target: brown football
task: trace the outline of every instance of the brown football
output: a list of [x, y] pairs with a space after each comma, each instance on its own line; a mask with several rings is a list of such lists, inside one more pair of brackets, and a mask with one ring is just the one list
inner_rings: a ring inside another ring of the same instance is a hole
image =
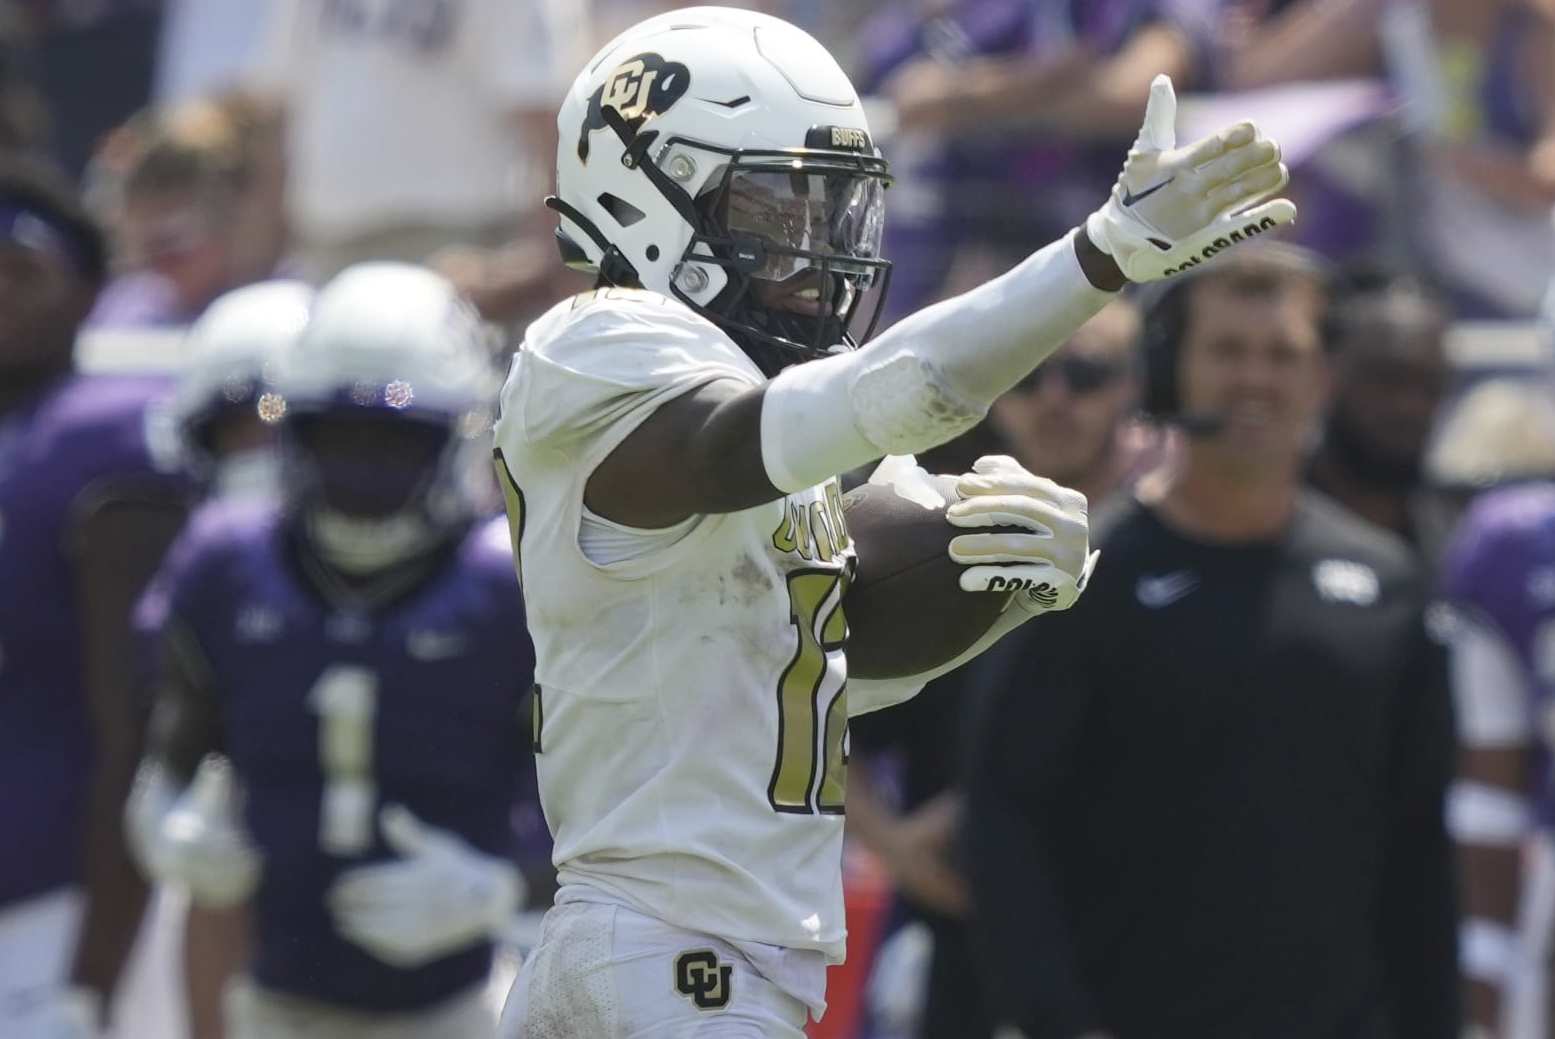
[[923, 673], [955, 658], [975, 643], [1001, 613], [1008, 599], [1008, 594], [963, 592], [958, 583], [963, 568], [948, 557], [948, 541], [965, 530], [948, 523], [941, 509], [930, 509], [900, 496], [889, 486], [864, 484], [842, 497], [846, 523], [858, 557], [858, 570], [844, 604], [850, 632], [847, 652], [849, 675], [862, 678], [893, 678]]

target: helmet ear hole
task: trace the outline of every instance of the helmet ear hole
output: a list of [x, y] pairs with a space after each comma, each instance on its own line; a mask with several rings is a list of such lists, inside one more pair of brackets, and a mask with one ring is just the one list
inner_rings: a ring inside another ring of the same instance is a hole
[[660, 250], [656, 244], [650, 244], [646, 247], [645, 254], [647, 258], [650, 262], [658, 261], [660, 254]]
[[628, 228], [644, 219], [646, 215], [643, 211], [620, 197], [606, 192], [599, 195], [597, 199], [599, 204], [615, 221], [621, 228]]

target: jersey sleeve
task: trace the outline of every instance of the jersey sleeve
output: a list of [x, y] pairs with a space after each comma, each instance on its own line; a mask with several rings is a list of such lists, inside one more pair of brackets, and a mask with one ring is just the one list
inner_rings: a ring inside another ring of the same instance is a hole
[[1465, 518], [1446, 553], [1441, 578], [1441, 592], [1460, 614], [1491, 624], [1506, 634], [1516, 629], [1518, 612], [1523, 606], [1521, 595], [1532, 562], [1516, 500], [1492, 494], [1480, 500]]
[[1525, 609], [1522, 593], [1534, 562], [1516, 518], [1515, 501], [1490, 494], [1472, 509], [1449, 547], [1443, 567], [1442, 594], [1453, 607], [1454, 619], [1450, 630], [1451, 680], [1461, 738], [1468, 745], [1488, 748], [1523, 744], [1533, 736], [1533, 696], [1513, 641], [1516, 633], [1526, 626], [1518, 611]]
[[502, 395], [497, 441], [506, 447], [516, 438], [529, 446], [559, 450], [596, 464], [662, 404], [710, 382], [732, 379], [758, 387], [764, 380], [742, 352], [713, 325], [674, 301], [651, 293], [628, 290], [603, 290], [560, 304], [532, 326], [514, 363]]

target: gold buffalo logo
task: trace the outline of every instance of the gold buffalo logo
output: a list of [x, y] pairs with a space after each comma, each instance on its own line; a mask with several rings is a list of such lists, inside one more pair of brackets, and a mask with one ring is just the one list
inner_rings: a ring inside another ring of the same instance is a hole
[[684, 95], [689, 86], [690, 76], [685, 64], [667, 61], [656, 53], [643, 53], [617, 66], [590, 98], [577, 147], [580, 161], [586, 164], [590, 152], [589, 138], [594, 131], [607, 128], [603, 110], [613, 108], [634, 134], [649, 119], [668, 110]]

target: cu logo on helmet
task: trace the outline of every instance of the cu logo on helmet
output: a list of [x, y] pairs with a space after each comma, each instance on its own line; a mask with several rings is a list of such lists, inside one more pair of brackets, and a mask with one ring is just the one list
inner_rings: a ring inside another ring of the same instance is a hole
[[727, 1007], [732, 996], [731, 985], [732, 966], [720, 963], [716, 954], [710, 950], [704, 949], [681, 953], [675, 961], [675, 983], [677, 992], [691, 1000], [699, 1010], [718, 1010]]
[[589, 155], [589, 138], [592, 132], [606, 128], [605, 109], [614, 110], [634, 134], [651, 117], [664, 113], [684, 95], [690, 83], [689, 71], [683, 63], [668, 61], [657, 53], [644, 53], [625, 61], [614, 69], [590, 98], [578, 145], [579, 160], [586, 163]]

